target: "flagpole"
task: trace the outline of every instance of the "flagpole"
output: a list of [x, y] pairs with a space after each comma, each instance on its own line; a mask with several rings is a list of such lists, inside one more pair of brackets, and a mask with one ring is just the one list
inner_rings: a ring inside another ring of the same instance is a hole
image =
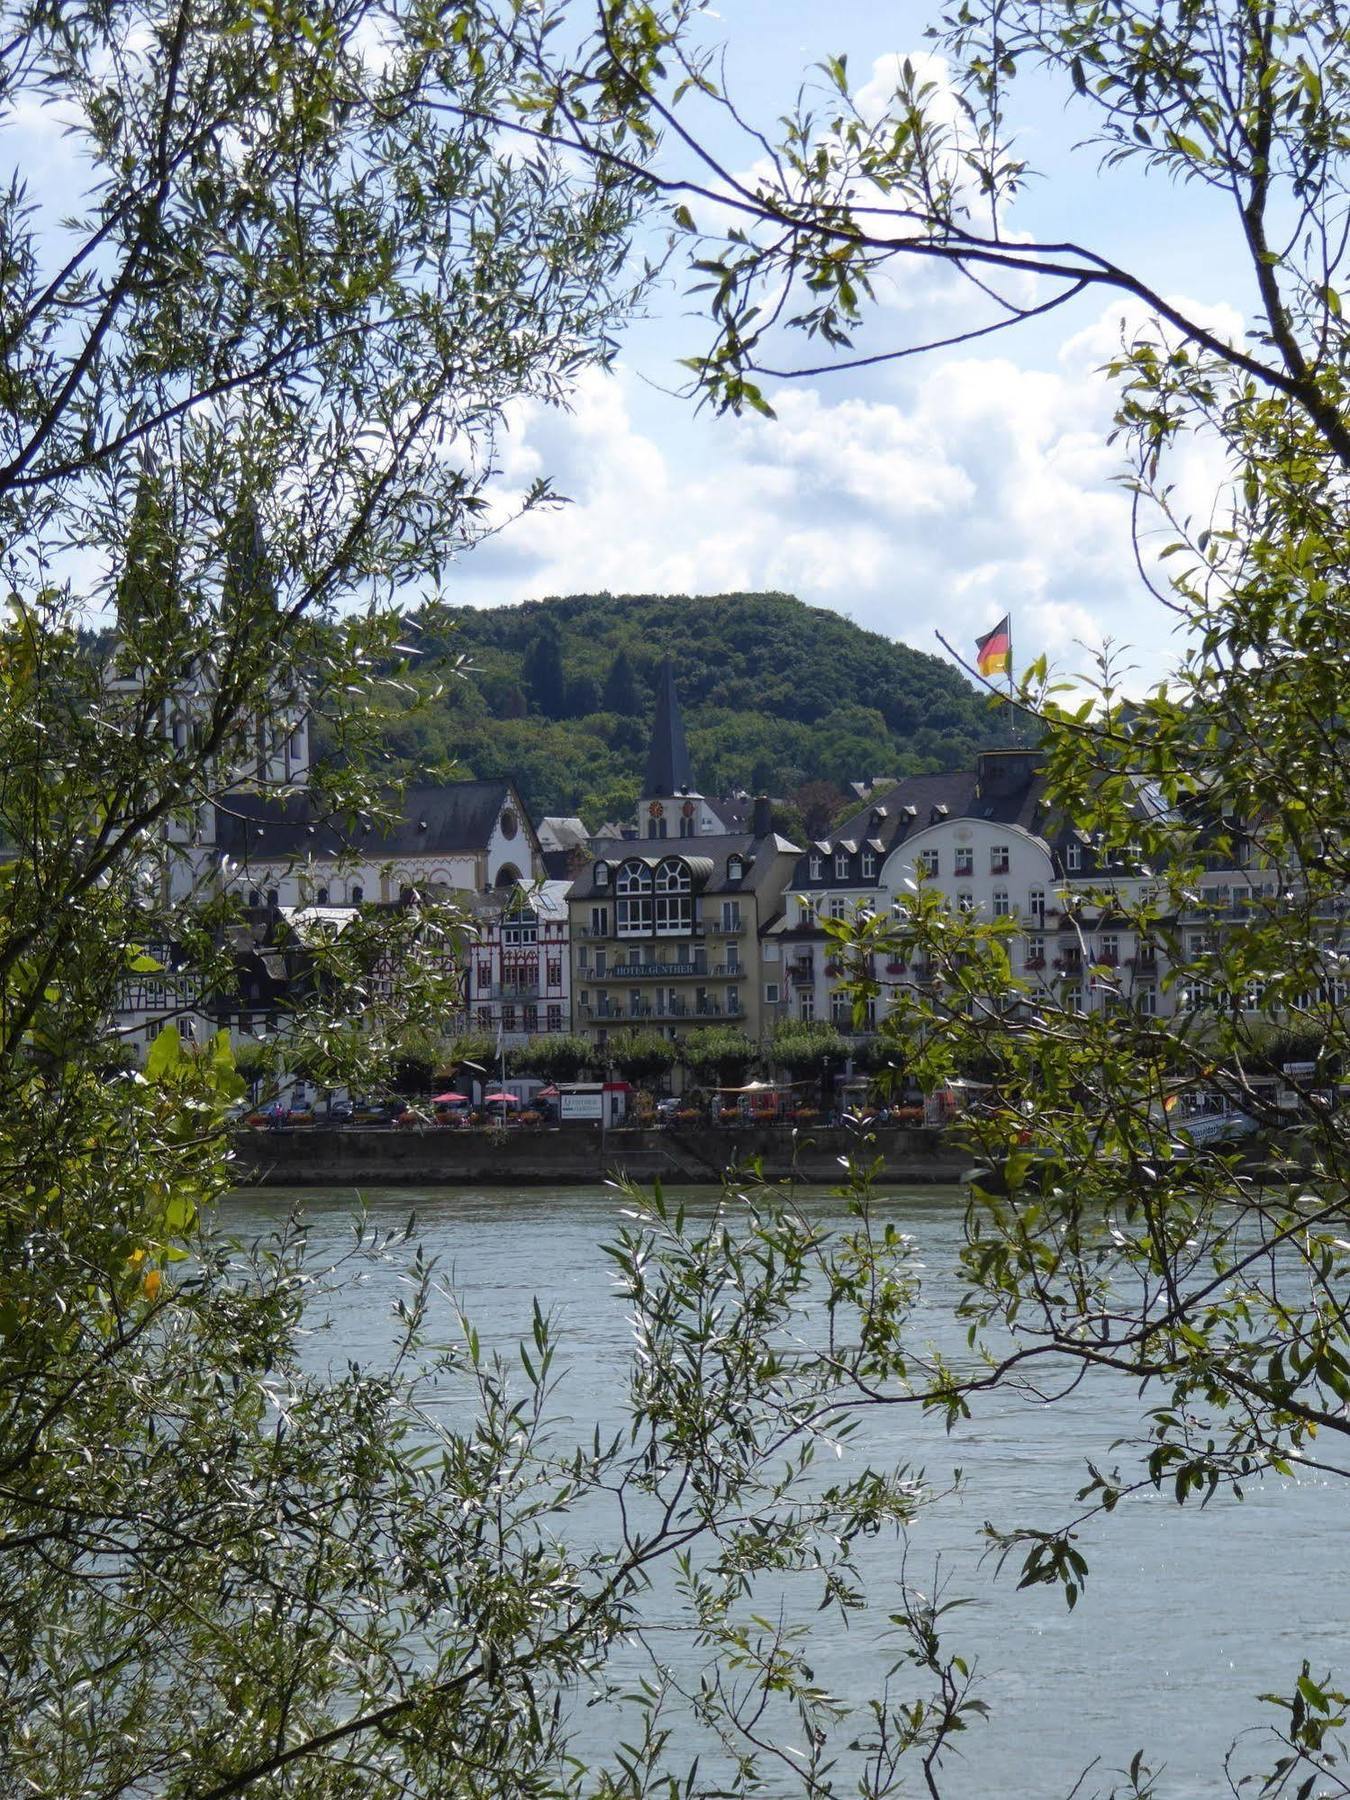
[[1013, 696], [1014, 692], [1013, 657], [1013, 635], [1011, 621], [1011, 613], [1008, 612], [1008, 648], [1006, 674], [1008, 692], [1007, 701], [1008, 706], [1007, 723], [1010, 748], [1014, 746], [1016, 739], [1016, 731]]

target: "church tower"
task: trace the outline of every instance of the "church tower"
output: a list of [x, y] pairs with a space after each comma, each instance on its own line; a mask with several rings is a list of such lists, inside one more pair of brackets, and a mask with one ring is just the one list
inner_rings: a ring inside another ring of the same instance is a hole
[[668, 657], [662, 663], [657, 682], [655, 714], [637, 819], [637, 836], [646, 839], [685, 838], [715, 835], [724, 830], [721, 820], [695, 787], [672, 665]]

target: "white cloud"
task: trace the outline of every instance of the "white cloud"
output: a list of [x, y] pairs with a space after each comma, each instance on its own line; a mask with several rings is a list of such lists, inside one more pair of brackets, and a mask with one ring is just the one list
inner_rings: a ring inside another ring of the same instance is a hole
[[[503, 467], [514, 484], [546, 468], [573, 503], [558, 511], [528, 517], [461, 563], [449, 598], [484, 604], [578, 591], [694, 593], [776, 588], [852, 616], [860, 624], [931, 650], [937, 628], [960, 648], [1010, 610], [1019, 660], [1044, 651], [1064, 668], [1083, 668], [1084, 650], [1108, 637], [1132, 645], [1142, 679], [1161, 676], [1172, 657], [1173, 616], [1146, 598], [1134, 567], [1119, 451], [1107, 445], [1113, 391], [1097, 371], [1114, 341], [1119, 308], [1068, 341], [1051, 368], [1023, 368], [1005, 356], [968, 353], [911, 365], [873, 381], [869, 394], [834, 398], [813, 388], [788, 386], [773, 395], [778, 418], [713, 419], [658, 400], [628, 372], [583, 378], [573, 414], [524, 407], [503, 445]], [[1185, 478], [1202, 498], [1222, 472], [1202, 448], [1186, 458]]]

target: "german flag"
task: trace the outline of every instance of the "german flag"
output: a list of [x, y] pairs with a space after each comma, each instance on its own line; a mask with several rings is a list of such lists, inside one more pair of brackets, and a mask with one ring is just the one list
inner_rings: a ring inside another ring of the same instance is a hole
[[1011, 636], [1010, 615], [1005, 615], [1004, 619], [989, 632], [976, 640], [976, 660], [979, 673], [985, 677], [1001, 674], [1009, 674], [1011, 669]]

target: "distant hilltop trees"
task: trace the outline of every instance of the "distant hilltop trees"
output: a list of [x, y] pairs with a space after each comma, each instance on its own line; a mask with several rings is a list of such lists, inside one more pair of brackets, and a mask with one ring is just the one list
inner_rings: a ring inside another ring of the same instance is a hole
[[466, 677], [449, 682], [444, 695], [389, 721], [386, 741], [395, 761], [482, 778], [511, 777], [534, 816], [580, 813], [592, 825], [629, 813], [636, 801], [658, 667], [667, 655], [674, 663], [693, 758], [707, 793], [768, 792], [789, 798], [809, 786], [818, 813], [821, 783], [845, 800], [848, 783], [882, 769], [895, 776], [967, 766], [999, 727], [983, 696], [947, 663], [782, 593], [687, 596], [579, 595], [493, 608], [438, 608], [421, 616], [417, 642], [428, 670], [441, 656], [468, 658]]

